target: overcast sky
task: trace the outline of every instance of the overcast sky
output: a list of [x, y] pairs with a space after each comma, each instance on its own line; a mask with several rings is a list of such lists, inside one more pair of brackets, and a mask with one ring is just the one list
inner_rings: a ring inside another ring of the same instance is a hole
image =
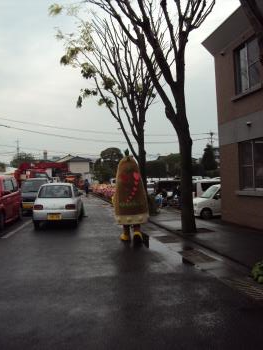
[[[61, 66], [58, 61], [63, 54], [62, 43], [57, 41], [55, 37], [55, 27], [69, 28], [71, 24], [70, 18], [62, 16], [48, 17], [48, 7], [55, 1], [43, 0], [0, 0], [0, 124], [11, 128], [0, 126], [0, 161], [8, 162], [15, 155], [17, 143], [21, 152], [32, 153], [36, 156], [41, 156], [44, 150], [48, 151], [49, 159], [54, 155], [64, 155], [70, 153], [75, 155], [97, 157], [103, 149], [110, 147], [119, 147], [122, 151], [127, 148], [125, 141], [119, 130], [116, 122], [106, 108], [97, 106], [96, 99], [90, 99], [86, 101], [82, 109], [75, 109], [76, 101], [80, 88], [86, 87], [85, 82], [77, 69]], [[217, 133], [217, 116], [213, 58], [200, 43], [215, 30], [239, 5], [239, 0], [218, 0], [215, 8], [201, 28], [191, 34], [187, 49], [186, 66], [186, 89], [187, 113], [193, 140], [193, 157], [200, 157], [207, 142], [206, 133], [213, 132]], [[163, 106], [161, 102], [153, 106], [148, 116], [145, 129], [147, 142], [159, 142], [154, 144], [146, 144], [148, 159], [154, 159], [159, 155], [165, 155], [178, 152], [178, 143], [170, 122], [165, 119]], [[77, 139], [70, 139], [39, 134], [37, 132], [69, 136]], [[36, 124], [43, 124], [57, 128], [42, 127]], [[94, 132], [83, 132], [72, 129], [89, 130]], [[166, 134], [171, 136], [150, 136], [156, 134]], [[68, 128], [72, 130], [64, 130], [58, 128]], [[217, 134], [214, 137], [217, 145]], [[56, 1], [62, 4], [66, 1]]]

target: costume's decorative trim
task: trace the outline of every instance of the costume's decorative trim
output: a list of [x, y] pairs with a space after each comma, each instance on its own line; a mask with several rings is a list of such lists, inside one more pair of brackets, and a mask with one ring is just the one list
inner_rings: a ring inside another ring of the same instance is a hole
[[116, 219], [118, 224], [125, 225], [130, 225], [141, 224], [147, 222], [149, 215], [148, 213], [143, 213], [145, 214], [131, 215], [126, 215], [128, 216], [120, 215], [116, 215]]

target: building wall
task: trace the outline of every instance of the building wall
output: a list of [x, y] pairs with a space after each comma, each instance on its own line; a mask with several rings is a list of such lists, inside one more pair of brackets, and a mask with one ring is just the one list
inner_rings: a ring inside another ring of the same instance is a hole
[[251, 37], [252, 33], [251, 28], [233, 41], [219, 53], [215, 55], [215, 63], [218, 115], [220, 154], [220, 167], [222, 187], [222, 219], [226, 221], [242, 225], [259, 229], [263, 229], [263, 191], [254, 194], [240, 190], [239, 183], [239, 166], [238, 143], [247, 140], [258, 138], [263, 136], [263, 93], [262, 86], [257, 86], [254, 90], [244, 94], [236, 95], [235, 90], [234, 57], [234, 50], [240, 46], [245, 41]]
[[222, 199], [221, 201], [222, 205], [222, 219], [226, 221], [258, 229], [263, 229], [263, 197], [259, 196], [244, 195], [239, 189], [239, 176], [238, 153], [238, 143], [232, 143], [232, 144], [221, 146], [220, 151], [221, 165], [220, 169], [221, 173]]
[[80, 174], [89, 173], [90, 171], [90, 166], [89, 162], [69, 162], [69, 170], [74, 173], [82, 173]]
[[240, 95], [236, 95], [235, 90], [235, 85], [234, 62], [233, 51], [241, 45], [245, 41], [249, 39], [253, 34], [252, 30], [247, 30], [246, 32], [238, 37], [225, 48], [215, 55], [216, 90], [217, 94], [218, 121], [219, 125], [247, 115], [249, 115], [263, 110], [263, 102], [262, 87], [251, 93]]

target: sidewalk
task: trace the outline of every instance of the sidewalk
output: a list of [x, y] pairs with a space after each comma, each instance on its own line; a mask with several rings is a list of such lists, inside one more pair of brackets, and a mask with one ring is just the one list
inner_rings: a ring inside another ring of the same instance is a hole
[[[223, 256], [248, 268], [251, 269], [255, 262], [263, 259], [263, 232], [258, 230], [246, 228], [241, 226], [225, 223], [219, 219], [212, 219], [208, 221], [196, 219], [197, 233], [187, 239], [222, 256]], [[163, 208], [158, 215], [150, 217], [150, 222], [175, 234], [182, 236], [180, 212], [173, 208]]]

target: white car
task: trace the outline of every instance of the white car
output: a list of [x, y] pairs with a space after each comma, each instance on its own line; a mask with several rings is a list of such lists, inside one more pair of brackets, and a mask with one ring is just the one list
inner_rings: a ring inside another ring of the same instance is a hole
[[77, 227], [79, 220], [83, 215], [84, 211], [83, 203], [81, 197], [81, 193], [74, 184], [68, 183], [49, 183], [41, 186], [37, 195], [33, 208], [33, 222], [35, 229], [39, 229], [41, 222], [63, 221], [67, 221], [72, 222]]
[[220, 192], [221, 190], [221, 186], [222, 185], [218, 184], [217, 185], [213, 185], [206, 190], [200, 197], [193, 198], [194, 214], [195, 216], [199, 216], [204, 219], [209, 219], [213, 217], [214, 216], [221, 215], [221, 196]]

